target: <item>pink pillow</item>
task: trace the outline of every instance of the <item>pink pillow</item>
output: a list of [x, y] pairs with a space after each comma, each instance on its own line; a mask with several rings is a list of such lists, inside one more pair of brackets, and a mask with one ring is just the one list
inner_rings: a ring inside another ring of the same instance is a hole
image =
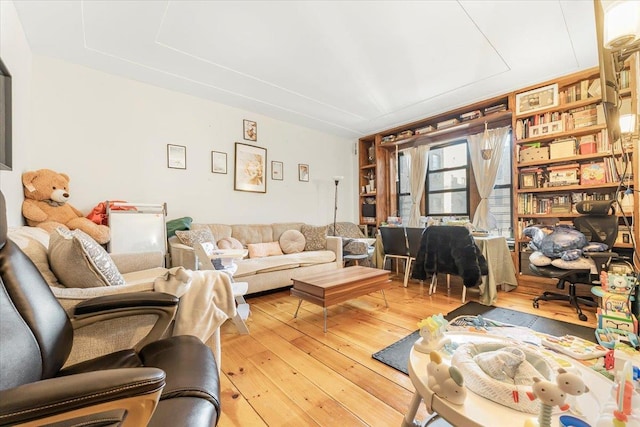
[[219, 249], [243, 249], [243, 247], [242, 243], [238, 240], [232, 237], [226, 237], [219, 240], [218, 239], [217, 245]]
[[271, 242], [267, 243], [248, 244], [247, 246], [249, 254], [249, 258], [255, 258], [266, 257], [274, 255], [283, 255], [283, 253], [278, 242]]

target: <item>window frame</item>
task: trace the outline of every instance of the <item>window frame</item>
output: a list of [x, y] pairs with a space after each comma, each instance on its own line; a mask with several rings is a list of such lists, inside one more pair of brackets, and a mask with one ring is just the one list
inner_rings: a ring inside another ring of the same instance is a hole
[[[469, 142], [465, 137], [452, 140], [445, 143], [434, 145], [429, 149], [429, 156], [432, 150], [443, 149], [457, 145], [465, 145], [466, 161], [465, 165], [447, 168], [442, 168], [435, 170], [431, 170], [431, 160], [428, 164], [425, 180], [425, 216], [437, 217], [456, 216], [465, 216], [470, 218], [471, 207], [470, 204], [470, 180], [471, 176], [470, 171], [471, 164], [469, 152]], [[430, 213], [429, 208], [429, 198], [430, 194], [460, 193], [460, 192], [466, 192], [466, 212], [436, 213]], [[429, 184], [429, 176], [436, 173], [443, 173], [457, 170], [465, 170], [466, 181], [465, 188], [455, 189], [447, 189], [430, 191]]]

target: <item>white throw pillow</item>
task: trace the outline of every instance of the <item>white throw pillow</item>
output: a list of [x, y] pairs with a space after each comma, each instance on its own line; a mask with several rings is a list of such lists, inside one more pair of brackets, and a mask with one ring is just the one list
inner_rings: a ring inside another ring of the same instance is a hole
[[280, 246], [284, 254], [298, 253], [304, 251], [306, 240], [304, 236], [300, 231], [294, 230], [288, 230], [283, 232], [279, 240]]
[[529, 259], [530, 263], [536, 266], [547, 266], [552, 264], [552, 260], [541, 252], [542, 251], [535, 251], [530, 255]]
[[581, 257], [577, 259], [572, 261], [565, 261], [559, 258], [552, 260], [552, 265], [558, 268], [565, 269], [590, 269], [595, 272], [596, 268], [594, 261], [589, 258]]
[[60, 227], [51, 233], [48, 251], [49, 262], [52, 270], [60, 282], [66, 287], [83, 288], [124, 285], [125, 281], [107, 252], [95, 241], [85, 233], [80, 230], [69, 231]]

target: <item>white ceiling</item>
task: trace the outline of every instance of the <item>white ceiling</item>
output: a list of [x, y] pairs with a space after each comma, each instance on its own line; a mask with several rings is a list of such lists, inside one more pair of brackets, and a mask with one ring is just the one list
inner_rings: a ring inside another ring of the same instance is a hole
[[46, 55], [297, 124], [348, 137], [358, 137], [512, 91], [525, 86], [597, 65], [595, 22], [592, 0], [410, 1], [54, 1], [13, 0], [34, 54]]

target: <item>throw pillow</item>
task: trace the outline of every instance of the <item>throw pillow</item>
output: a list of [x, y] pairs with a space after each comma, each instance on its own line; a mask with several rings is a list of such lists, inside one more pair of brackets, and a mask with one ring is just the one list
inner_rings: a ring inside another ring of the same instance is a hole
[[217, 241], [217, 245], [219, 249], [244, 249], [244, 248], [241, 242], [235, 238], [231, 237], [226, 237]]
[[218, 249], [215, 238], [211, 232], [207, 227], [206, 229], [190, 230], [187, 231], [181, 230], [176, 231], [175, 233], [179, 240], [184, 244], [193, 248], [196, 243], [202, 243], [211, 242], [216, 247], [213, 249]]
[[266, 257], [276, 255], [283, 255], [283, 253], [278, 242], [267, 242], [269, 243], [264, 243], [248, 244], [247, 246], [249, 254], [249, 258], [255, 258]]
[[538, 266], [546, 266], [551, 265], [552, 261], [551, 258], [548, 257], [541, 252], [539, 251], [535, 251], [530, 255], [529, 260], [533, 265]]
[[326, 244], [327, 226], [314, 226], [305, 224], [301, 226], [301, 231], [305, 238], [305, 251], [323, 250], [326, 249]]
[[306, 242], [304, 235], [300, 231], [294, 230], [288, 230], [283, 232], [279, 240], [280, 246], [283, 252], [287, 254], [302, 252], [304, 250]]
[[52, 270], [61, 283], [67, 287], [88, 288], [92, 287], [125, 285], [125, 281], [107, 252], [87, 234], [78, 229], [71, 231], [59, 227], [51, 235], [48, 251], [49, 261]]
[[593, 259], [581, 257], [572, 261], [566, 261], [559, 258], [557, 259], [553, 259], [551, 263], [555, 267], [563, 269], [590, 269], [595, 272], [596, 268]]
[[167, 221], [166, 226], [167, 234], [167, 238], [171, 237], [175, 235], [176, 231], [180, 231], [189, 230], [193, 219], [190, 217], [184, 217], [176, 219]]

